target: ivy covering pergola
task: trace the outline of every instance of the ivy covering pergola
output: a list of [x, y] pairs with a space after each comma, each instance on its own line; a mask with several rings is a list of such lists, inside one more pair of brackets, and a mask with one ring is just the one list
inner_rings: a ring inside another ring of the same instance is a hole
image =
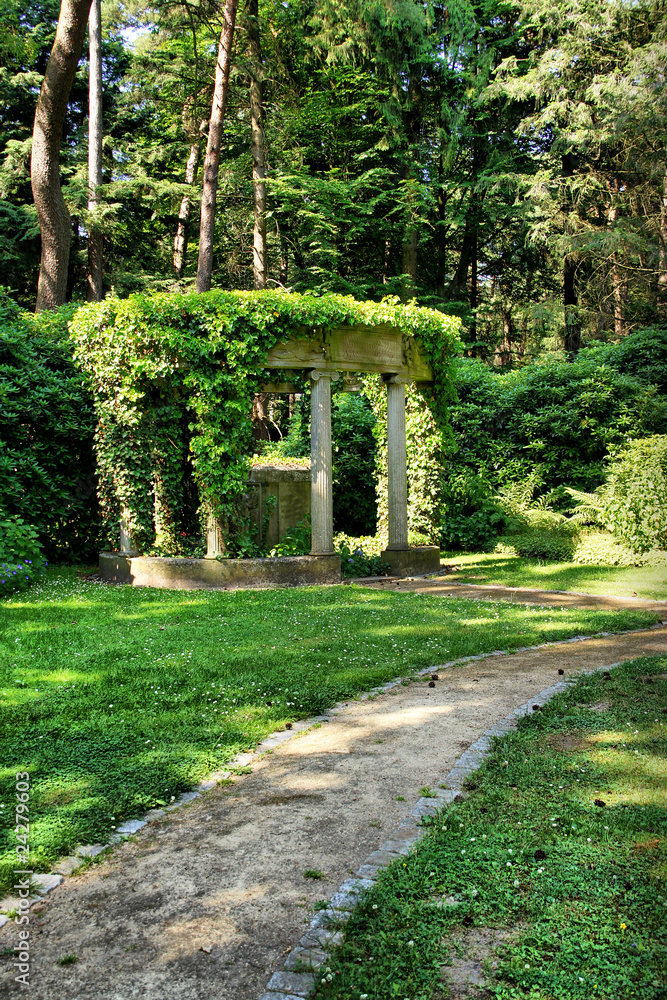
[[221, 557], [239, 516], [238, 500], [246, 488], [252, 444], [251, 402], [258, 391], [286, 391], [284, 370], [311, 381], [311, 489], [312, 555], [333, 553], [331, 426], [331, 384], [347, 372], [379, 373], [387, 389], [389, 551], [408, 549], [405, 426], [405, 385], [412, 381], [422, 390], [439, 428], [446, 430], [448, 404], [452, 396], [451, 362], [457, 346], [459, 319], [393, 299], [368, 303], [337, 295], [314, 296], [280, 292], [213, 292], [200, 295], [137, 295], [125, 300], [110, 299], [79, 309], [71, 325], [78, 361], [89, 372], [98, 418], [97, 439], [100, 501], [109, 541], [130, 554], [154, 548], [167, 552], [175, 546], [183, 499], [183, 435], [187, 432], [202, 521], [208, 528], [208, 557]]

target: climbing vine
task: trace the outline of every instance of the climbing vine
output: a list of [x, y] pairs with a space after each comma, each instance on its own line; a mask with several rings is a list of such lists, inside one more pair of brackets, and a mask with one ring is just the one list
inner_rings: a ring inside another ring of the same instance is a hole
[[187, 477], [192, 474], [197, 487], [202, 521], [212, 516], [228, 524], [231, 538], [240, 520], [239, 498], [246, 488], [252, 439], [251, 404], [261, 382], [272, 378], [266, 367], [266, 354], [276, 343], [345, 325], [391, 325], [420, 340], [434, 371], [434, 385], [425, 398], [442, 440], [450, 434], [447, 413], [453, 394], [451, 364], [457, 345], [458, 319], [389, 298], [380, 302], [361, 302], [339, 295], [314, 296], [273, 292], [213, 292], [202, 295], [136, 295], [125, 300], [109, 299], [80, 308], [70, 324], [77, 360], [90, 376], [98, 422], [96, 442], [100, 480], [100, 500], [109, 544], [118, 545], [118, 519], [122, 515], [135, 542], [143, 551], [177, 552], [181, 513]]

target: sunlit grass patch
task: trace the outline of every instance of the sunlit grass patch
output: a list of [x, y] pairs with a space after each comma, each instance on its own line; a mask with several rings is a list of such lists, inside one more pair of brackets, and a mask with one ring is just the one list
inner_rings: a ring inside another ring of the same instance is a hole
[[467, 800], [444, 809], [432, 822], [428, 834], [408, 858], [395, 862], [383, 875], [346, 926], [345, 942], [330, 960], [330, 980], [318, 986], [320, 1000], [355, 1000], [364, 995], [375, 1000], [441, 1000], [449, 994], [447, 979], [458, 950], [471, 948], [487, 935], [479, 965], [486, 997], [502, 1000], [590, 1000], [593, 996], [607, 1000], [662, 1000], [667, 994], [667, 749], [667, 658], [642, 659], [603, 674], [581, 679], [541, 711], [521, 720], [517, 733], [496, 742], [489, 758], [475, 777]]
[[[168, 802], [287, 722], [312, 715], [389, 679], [460, 656], [562, 639], [577, 634], [641, 627], [657, 619], [642, 612], [606, 613], [425, 597], [347, 587], [248, 592], [181, 592], [102, 586], [84, 582], [71, 570], [55, 570], [18, 599], [0, 601], [0, 813], [14, 805], [14, 774], [21, 769], [31, 773], [32, 864], [37, 872], [80, 843], [105, 840], [118, 824]], [[13, 827], [2, 822], [0, 836], [6, 887], [13, 860]]]
[[547, 562], [536, 559], [497, 553], [456, 553], [450, 552], [443, 555], [443, 565], [459, 568], [451, 578], [457, 582], [466, 582], [479, 585], [492, 584], [513, 587], [524, 587], [626, 597], [650, 598], [663, 600], [667, 599], [667, 572], [664, 566], [652, 567], [623, 567], [595, 566], [564, 562]]

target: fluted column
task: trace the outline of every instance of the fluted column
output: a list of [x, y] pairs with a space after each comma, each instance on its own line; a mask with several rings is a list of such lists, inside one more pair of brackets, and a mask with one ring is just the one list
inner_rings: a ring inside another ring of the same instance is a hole
[[207, 548], [206, 559], [216, 559], [224, 556], [226, 551], [225, 534], [225, 525], [222, 519], [209, 514], [207, 518]]
[[384, 376], [387, 388], [387, 435], [388, 457], [388, 550], [408, 549], [407, 484], [406, 445], [405, 401], [405, 377], [395, 376]]
[[312, 534], [311, 555], [333, 554], [332, 446], [331, 441], [331, 382], [339, 379], [339, 373], [314, 370], [310, 372], [312, 388], [311, 397], [311, 518]]
[[139, 555], [138, 549], [134, 542], [128, 526], [128, 517], [127, 512], [123, 511], [120, 520], [120, 551], [122, 555], [131, 556], [135, 556]]

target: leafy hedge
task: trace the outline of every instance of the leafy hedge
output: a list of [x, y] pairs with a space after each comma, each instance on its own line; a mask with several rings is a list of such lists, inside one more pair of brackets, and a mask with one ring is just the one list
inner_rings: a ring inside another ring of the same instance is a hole
[[667, 329], [653, 328], [633, 333], [618, 345], [597, 345], [581, 351], [574, 362], [552, 357], [508, 373], [497, 373], [477, 360], [457, 359], [455, 370], [458, 403], [449, 412], [457, 449], [444, 466], [444, 499], [446, 511], [440, 534], [445, 547], [484, 548], [505, 526], [494, 497], [503, 486], [533, 480], [544, 494], [552, 493], [551, 501], [566, 509], [572, 502], [565, 494], [565, 486], [591, 492], [604, 481], [608, 454], [629, 439], [667, 433]]
[[0, 596], [26, 589], [47, 566], [47, 562], [43, 556], [37, 530], [17, 516], [7, 517], [0, 512]]
[[92, 444], [95, 419], [92, 399], [87, 387], [87, 379], [74, 363], [66, 325], [74, 310], [73, 306], [37, 315], [24, 312], [6, 296], [0, 294], [0, 496], [5, 513], [35, 527], [47, 558], [61, 561], [92, 559], [97, 547], [97, 512], [95, 466]]
[[400, 305], [397, 299], [363, 303], [338, 295], [315, 296], [268, 292], [214, 292], [199, 295], [137, 295], [123, 301], [111, 299], [79, 309], [71, 324], [78, 362], [88, 374], [93, 388], [98, 422], [96, 436], [102, 513], [108, 542], [117, 544], [119, 514], [124, 511], [129, 531], [142, 550], [156, 545], [163, 551], [177, 551], [188, 466], [193, 470], [203, 517], [215, 516], [227, 522], [232, 542], [243, 516], [238, 504], [247, 477], [251, 443], [250, 403], [261, 382], [271, 375], [264, 366], [267, 353], [274, 344], [317, 328], [325, 330], [341, 325], [390, 323], [410, 335], [418, 336], [434, 368], [435, 384], [428, 401], [441, 436], [448, 434], [448, 407], [453, 398], [452, 361], [457, 345], [458, 319], [412, 305]]

